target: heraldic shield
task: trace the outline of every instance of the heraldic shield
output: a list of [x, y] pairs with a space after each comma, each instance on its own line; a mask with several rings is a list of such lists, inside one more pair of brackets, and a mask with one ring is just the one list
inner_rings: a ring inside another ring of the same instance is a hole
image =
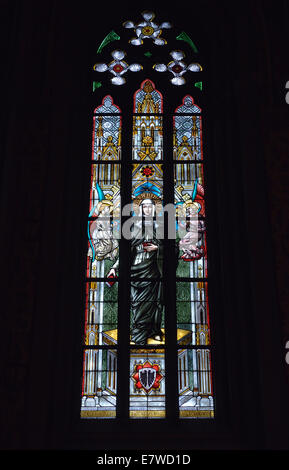
[[132, 376], [135, 382], [135, 387], [139, 390], [143, 389], [147, 394], [151, 389], [158, 390], [160, 387], [160, 382], [163, 378], [160, 372], [160, 367], [157, 363], [152, 364], [148, 361], [144, 362], [146, 363], [135, 364], [135, 370]]
[[152, 368], [147, 367], [139, 370], [139, 380], [143, 387], [146, 391], [150, 390], [154, 384], [156, 379], [156, 370]]

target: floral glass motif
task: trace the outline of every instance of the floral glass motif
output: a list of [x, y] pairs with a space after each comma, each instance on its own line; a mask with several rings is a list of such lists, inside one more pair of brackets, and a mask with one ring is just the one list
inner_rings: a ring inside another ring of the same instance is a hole
[[188, 71], [194, 72], [198, 72], [202, 71], [202, 66], [198, 63], [192, 63], [188, 65], [185, 64], [182, 59], [186, 56], [182, 51], [176, 50], [170, 53], [170, 54], [174, 60], [170, 62], [166, 65], [162, 63], [153, 65], [153, 67], [156, 71], [161, 72], [170, 71], [173, 75], [173, 79], [172, 77], [171, 82], [175, 85], [183, 85], [186, 81], [183, 75]]
[[164, 22], [159, 25], [152, 21], [156, 15], [152, 12], [145, 11], [141, 14], [144, 20], [138, 23], [135, 23], [131, 21], [127, 21], [122, 25], [126, 28], [133, 28], [135, 31], [137, 37], [132, 38], [129, 42], [134, 45], [143, 45], [143, 39], [152, 39], [155, 45], [163, 45], [167, 43], [165, 39], [160, 37], [162, 33], [162, 29], [167, 29], [171, 28], [171, 24], [168, 22]]
[[104, 72], [108, 71], [115, 76], [111, 77], [111, 82], [115, 85], [123, 85], [126, 81], [123, 75], [128, 71], [137, 72], [143, 69], [142, 65], [135, 63], [129, 65], [123, 60], [126, 55], [125, 51], [118, 50], [114, 50], [111, 54], [114, 60], [109, 63], [108, 65], [104, 63], [96, 63], [93, 68], [97, 72]]

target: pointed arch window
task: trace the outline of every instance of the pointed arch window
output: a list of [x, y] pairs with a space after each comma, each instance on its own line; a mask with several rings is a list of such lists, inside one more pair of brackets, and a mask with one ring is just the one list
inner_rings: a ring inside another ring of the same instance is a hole
[[[112, 50], [110, 63], [99, 62], [93, 66], [98, 79], [93, 82], [95, 106], [93, 117], [90, 198], [87, 229], [88, 242], [86, 280], [85, 322], [83, 338], [83, 364], [81, 394], [81, 418], [92, 419], [117, 418], [123, 405], [119, 397], [119, 373], [125, 376], [127, 403], [125, 410], [128, 419], [165, 419], [170, 413], [168, 407], [173, 405], [179, 418], [214, 418], [214, 396], [212, 383], [211, 340], [209, 313], [205, 197], [205, 185], [203, 163], [202, 109], [195, 101], [194, 91], [203, 89], [200, 75], [203, 66], [193, 61], [188, 66], [184, 61], [184, 51], [171, 50], [169, 63], [154, 63], [152, 54], [144, 53], [151, 62], [129, 63], [128, 54], [120, 50]], [[124, 30], [134, 29], [135, 36], [129, 37], [128, 44], [141, 48], [148, 39], [158, 46], [170, 45], [164, 33], [172, 27], [167, 21], [157, 25], [152, 12], [142, 12], [143, 20], [139, 22], [125, 21]], [[179, 93], [179, 101], [175, 109], [170, 109], [170, 97], [163, 80], [180, 90], [190, 72], [197, 72], [195, 87], [186, 85], [186, 93]], [[120, 37], [113, 31], [101, 44], [98, 53]], [[194, 56], [195, 46], [187, 34], [183, 33], [176, 38], [184, 41]], [[122, 96], [118, 91], [126, 85], [126, 107], [121, 106], [117, 99]], [[123, 305], [120, 301], [120, 284], [126, 293], [128, 309], [123, 310]], [[102, 93], [102, 80], [110, 77], [110, 93]], [[167, 400], [173, 381], [178, 385], [174, 400]], [[124, 365], [117, 360], [121, 353], [128, 358]], [[173, 211], [173, 219], [164, 215], [169, 209]], [[129, 250], [125, 251], [121, 242], [125, 238]], [[131, 76], [138, 85], [133, 87], [129, 84]], [[127, 334], [119, 335], [119, 324]], [[124, 210], [126, 216], [130, 216], [123, 225]], [[122, 140], [122, 129], [127, 140]], [[124, 121], [129, 128], [122, 128]], [[173, 352], [175, 359], [170, 364]], [[122, 184], [124, 174], [126, 183]]]

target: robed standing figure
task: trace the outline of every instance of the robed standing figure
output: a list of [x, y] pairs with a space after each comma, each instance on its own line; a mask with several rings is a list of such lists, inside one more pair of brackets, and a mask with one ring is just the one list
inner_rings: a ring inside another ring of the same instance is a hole
[[[137, 201], [134, 199], [134, 205], [138, 205], [139, 209], [138, 213], [140, 220], [134, 224], [131, 242], [132, 257], [131, 272], [131, 341], [137, 345], [146, 345], [150, 337], [159, 342], [162, 341], [163, 334], [161, 328], [163, 305], [162, 285], [161, 280], [163, 252], [163, 241], [158, 236], [155, 217], [156, 211], [156, 199], [151, 194], [147, 194]], [[118, 267], [118, 259], [108, 274], [115, 274], [115, 271]]]

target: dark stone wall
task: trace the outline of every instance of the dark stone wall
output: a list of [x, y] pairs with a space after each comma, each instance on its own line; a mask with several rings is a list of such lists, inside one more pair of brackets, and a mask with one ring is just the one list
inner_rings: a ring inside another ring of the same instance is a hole
[[[138, 9], [128, 4], [114, 7], [60, 2], [15, 1], [1, 1], [3, 62], [1, 112], [1, 273], [1, 387], [1, 449], [100, 448], [107, 440], [98, 433], [98, 443], [81, 432], [71, 431], [71, 412], [75, 398], [74, 369], [79, 366], [75, 349], [79, 336], [79, 313], [70, 292], [77, 291], [82, 280], [81, 267], [82, 227], [85, 223], [87, 154], [89, 146], [88, 88], [92, 87], [88, 70], [100, 41], [121, 18], [130, 19]], [[288, 306], [289, 302], [288, 271], [289, 245], [288, 192], [289, 106], [285, 101], [285, 84], [289, 78], [289, 68], [287, 54], [289, 9], [286, 1], [255, 1], [231, 6], [223, 2], [204, 2], [196, 8], [188, 1], [180, 8], [159, 4], [158, 9], [164, 18], [184, 27], [197, 41], [199, 31], [206, 47], [212, 72], [210, 93], [212, 132], [211, 145], [215, 150], [215, 177], [226, 182], [219, 185], [217, 201], [223, 224], [219, 230], [220, 244], [219, 263], [226, 272], [231, 258], [241, 282], [229, 281], [230, 273], [224, 273], [224, 297], [227, 303], [226, 332], [227, 374], [220, 368], [216, 372], [223, 381], [233, 380], [229, 387], [234, 398], [228, 427], [203, 439], [200, 432], [193, 442], [189, 435], [178, 437], [191, 448], [288, 448], [288, 401], [289, 367], [285, 362], [285, 344], [289, 337]], [[115, 437], [124, 449], [139, 445], [138, 438], [116, 432]], [[159, 436], [158, 444], [173, 449], [177, 434]], [[151, 446], [152, 438], [143, 436], [143, 445]], [[144, 8], [156, 10], [156, 5]], [[236, 337], [236, 324], [240, 329]]]

